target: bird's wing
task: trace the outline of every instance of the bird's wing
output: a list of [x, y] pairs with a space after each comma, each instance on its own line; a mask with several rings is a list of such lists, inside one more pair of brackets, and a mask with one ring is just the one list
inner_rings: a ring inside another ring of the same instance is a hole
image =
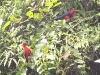
[[55, 20], [61, 20], [65, 18], [65, 16], [70, 16], [70, 12], [67, 12], [63, 14], [59, 17], [54, 19]]
[[26, 52], [23, 53], [26, 58]]

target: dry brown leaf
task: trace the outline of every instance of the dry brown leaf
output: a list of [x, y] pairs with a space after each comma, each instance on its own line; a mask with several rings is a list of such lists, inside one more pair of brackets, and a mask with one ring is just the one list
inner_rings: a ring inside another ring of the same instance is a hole
[[63, 55], [62, 57], [64, 61], [65, 60], [66, 60], [70, 54], [70, 51], [66, 51]]

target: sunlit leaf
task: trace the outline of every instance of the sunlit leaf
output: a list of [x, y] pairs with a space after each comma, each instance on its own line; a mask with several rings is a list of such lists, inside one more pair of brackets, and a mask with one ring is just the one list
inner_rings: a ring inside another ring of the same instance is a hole
[[37, 49], [42, 47], [44, 44], [38, 44], [34, 46], [37, 48]]
[[54, 3], [58, 1], [59, 0], [50, 0]]
[[47, 68], [43, 69], [38, 73], [40, 74], [48, 69], [45, 69]]
[[47, 58], [51, 60], [55, 60], [55, 56], [53, 55], [47, 55]]
[[28, 11], [26, 14], [26, 16], [30, 17], [28, 18], [33, 18], [33, 12], [32, 11]]
[[48, 7], [46, 7], [42, 10], [45, 12], [49, 12], [50, 10], [50, 8]]
[[39, 21], [40, 17], [40, 14], [38, 13], [34, 13], [33, 16], [34, 19], [38, 19]]
[[98, 1], [97, 4], [100, 5], [100, 1]]
[[48, 68], [48, 70], [55, 69], [57, 68], [55, 67], [52, 67]]
[[47, 43], [47, 39], [43, 39], [39, 42], [42, 44], [46, 44]]
[[99, 45], [95, 45], [94, 47], [94, 51], [98, 50], [100, 47], [100, 43]]
[[76, 59], [75, 62], [78, 63], [82, 64], [85, 63], [84, 61], [80, 59]]
[[0, 17], [0, 27], [2, 25], [3, 21]]
[[8, 67], [10, 67], [12, 61], [12, 57], [8, 63]]
[[52, 7], [53, 5], [53, 3], [51, 2], [47, 2], [46, 1], [45, 6]]
[[10, 25], [11, 21], [9, 21], [5, 23], [2, 29], [4, 30]]
[[57, 3], [52, 6], [54, 7], [58, 6], [63, 3], [59, 2], [57, 2]]
[[96, 15], [100, 16], [100, 13], [96, 14]]
[[53, 31], [48, 34], [52, 37], [53, 37], [55, 33], [55, 31]]
[[9, 16], [10, 20], [11, 21], [12, 21], [16, 18], [14, 17], [16, 16], [13, 15]]
[[37, 72], [40, 72], [41, 75], [40, 69], [41, 70], [44, 64], [42, 64], [37, 68]]

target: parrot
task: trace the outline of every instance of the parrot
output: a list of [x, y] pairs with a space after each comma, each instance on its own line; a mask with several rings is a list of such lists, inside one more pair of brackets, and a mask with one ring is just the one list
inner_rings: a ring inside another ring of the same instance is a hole
[[71, 18], [76, 11], [77, 10], [71, 9], [73, 10], [68, 11], [60, 16], [60, 17], [53, 19], [57, 21], [58, 20], [64, 20], [62, 19], [69, 20]]
[[25, 54], [26, 62], [28, 62], [28, 57], [30, 56], [31, 52], [29, 48], [27, 46], [25, 42], [21, 44], [23, 45], [22, 46]]

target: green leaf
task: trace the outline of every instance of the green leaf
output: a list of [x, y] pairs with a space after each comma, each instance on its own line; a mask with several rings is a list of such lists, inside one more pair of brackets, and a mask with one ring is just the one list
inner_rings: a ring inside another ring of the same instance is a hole
[[76, 59], [75, 62], [81, 64], [86, 63], [84, 61], [80, 59]]
[[55, 60], [55, 56], [53, 55], [47, 55], [47, 58], [51, 60]]
[[35, 19], [39, 19], [39, 13], [34, 13], [33, 16]]
[[40, 71], [44, 65], [45, 64], [41, 64], [37, 69], [37, 72], [41, 72]]
[[49, 12], [50, 10], [50, 8], [48, 7], [46, 7], [42, 10], [45, 12]]
[[43, 69], [38, 73], [41, 74], [48, 69], [45, 69], [47, 68]]
[[40, 17], [39, 13], [34, 13], [33, 16], [34, 19], [38, 19], [39, 21]]
[[33, 18], [33, 12], [32, 11], [28, 11], [26, 14], [26, 16], [30, 17], [28, 18]]
[[47, 2], [46, 1], [45, 6], [52, 7], [53, 5], [53, 3], [51, 2]]
[[22, 65], [21, 63], [19, 70], [22, 71], [22, 70], [26, 64], [27, 63], [23, 63]]
[[100, 43], [99, 45], [95, 45], [94, 47], [94, 51], [98, 50], [100, 47]]
[[7, 63], [8, 59], [9, 55], [8, 55], [7, 51], [5, 51], [5, 55], [6, 55], [4, 62], [4, 67]]
[[14, 17], [16, 16], [12, 15], [10, 16], [9, 17], [10, 21], [12, 21], [16, 18]]
[[96, 14], [96, 15], [100, 16], [100, 13]]
[[59, 5], [63, 3], [59, 2], [57, 3], [52, 7], [60, 6]]
[[55, 3], [59, 0], [50, 0], [54, 3]]
[[81, 9], [83, 10], [83, 7], [81, 2], [77, 2]]
[[50, 37], [53, 37], [55, 33], [55, 31], [52, 31], [49, 33]]
[[100, 1], [98, 0], [97, 4], [100, 5]]
[[48, 53], [48, 47], [42, 46], [41, 49], [42, 49], [44, 53]]
[[16, 75], [22, 75], [21, 72], [17, 72]]
[[11, 21], [9, 21], [5, 23], [2, 29], [4, 30], [10, 25]]
[[8, 63], [8, 67], [10, 67], [12, 61], [12, 57]]

